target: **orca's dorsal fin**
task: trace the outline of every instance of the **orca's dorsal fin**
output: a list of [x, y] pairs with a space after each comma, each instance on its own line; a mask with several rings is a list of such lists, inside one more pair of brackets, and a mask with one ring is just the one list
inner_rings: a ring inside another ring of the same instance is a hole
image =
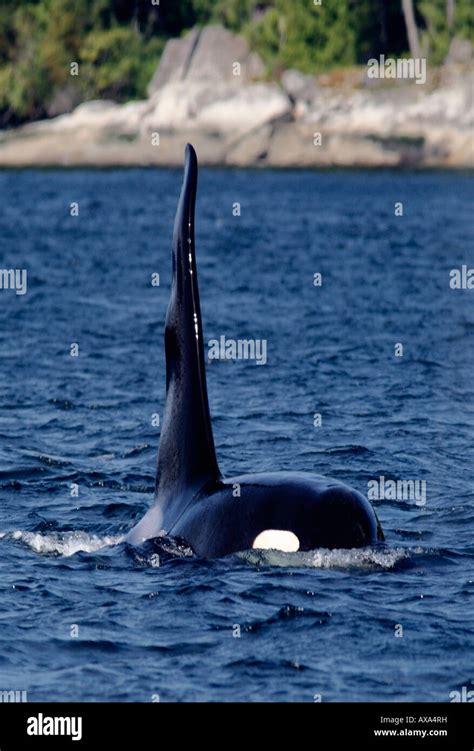
[[203, 336], [195, 255], [195, 242], [194, 221], [198, 166], [196, 154], [192, 146], [188, 144], [185, 153], [184, 178], [175, 220], [173, 239], [173, 276], [170, 300], [166, 316], [165, 337], [166, 363], [166, 401], [161, 430], [156, 481], [156, 500], [167, 506], [181, 505], [182, 501], [210, 482], [219, 480], [220, 474], [216, 457], [208, 402], [203, 345]]

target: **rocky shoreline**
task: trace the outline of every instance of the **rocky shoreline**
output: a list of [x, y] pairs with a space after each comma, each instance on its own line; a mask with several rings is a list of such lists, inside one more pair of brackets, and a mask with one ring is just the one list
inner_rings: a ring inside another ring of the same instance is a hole
[[184, 144], [191, 140], [198, 152], [201, 164], [252, 167], [361, 167], [474, 168], [473, 128], [474, 124], [473, 92], [474, 74], [470, 60], [454, 60], [437, 71], [429, 71], [426, 83], [369, 79], [364, 68], [311, 78], [291, 69], [283, 73], [279, 82], [266, 82], [264, 65], [258, 56], [250, 51], [244, 39], [218, 26], [209, 26], [168, 42], [149, 89], [147, 100], [120, 105], [106, 100], [82, 103], [72, 112], [14, 129], [0, 131], [0, 167], [53, 166], [90, 166], [181, 165]]

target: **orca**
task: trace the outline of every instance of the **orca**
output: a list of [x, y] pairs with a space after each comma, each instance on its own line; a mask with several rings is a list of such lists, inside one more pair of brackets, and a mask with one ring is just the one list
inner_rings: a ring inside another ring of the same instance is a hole
[[197, 155], [189, 143], [185, 152], [184, 178], [174, 225], [173, 244], [173, 280], [165, 327], [166, 377], [166, 399], [159, 445], [154, 499], [150, 509], [126, 537], [127, 542], [134, 545], [165, 535], [185, 542], [199, 558], [219, 557], [255, 548], [272, 548], [288, 551], [304, 551], [320, 548], [360, 548], [384, 539], [380, 523], [369, 501], [359, 492], [331, 478], [300, 472], [275, 472], [223, 478], [217, 462], [208, 401], [195, 249], [195, 209], [198, 168]]

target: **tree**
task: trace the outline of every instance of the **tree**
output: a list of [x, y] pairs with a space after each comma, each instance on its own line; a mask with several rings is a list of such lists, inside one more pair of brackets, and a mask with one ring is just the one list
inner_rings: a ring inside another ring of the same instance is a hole
[[[221, 23], [231, 30], [245, 35], [252, 47], [262, 55], [270, 74], [279, 74], [283, 68], [291, 67], [313, 75], [337, 67], [363, 64], [370, 58], [384, 54], [395, 58], [410, 50], [413, 57], [420, 57], [420, 44], [434, 65], [443, 63], [453, 36], [474, 41], [474, 0], [323, 0], [320, 6], [310, 0], [173, 0], [154, 4], [147, 0], [0, 0], [0, 126], [11, 125], [45, 116], [59, 107], [70, 107], [84, 98], [111, 97], [118, 101], [143, 97], [167, 39], [180, 35], [196, 24]], [[73, 80], [70, 75], [70, 62], [79, 62], [81, 74]]]
[[453, 26], [454, 22], [455, 10], [455, 0], [447, 0], [446, 6], [446, 10], [447, 24], [449, 30], [451, 30]]
[[412, 58], [420, 58], [421, 54], [418, 31], [415, 19], [413, 4], [413, 0], [402, 0], [402, 8], [406, 26], [410, 50]]
[[453, 8], [452, 24], [449, 28], [446, 0], [419, 0], [419, 11], [426, 28], [423, 34], [423, 44], [429, 49], [429, 57], [432, 64], [442, 64], [448, 52], [451, 41], [454, 36], [474, 42], [474, 3], [470, 0], [457, 0]]
[[270, 70], [293, 67], [310, 74], [315, 74], [338, 66], [353, 65], [356, 61], [356, 43], [357, 33], [355, 21], [356, 17], [350, 13], [351, 0], [326, 0], [319, 6], [305, 2], [296, 2], [292, 0], [274, 0], [264, 14], [243, 28], [252, 46], [262, 55]]

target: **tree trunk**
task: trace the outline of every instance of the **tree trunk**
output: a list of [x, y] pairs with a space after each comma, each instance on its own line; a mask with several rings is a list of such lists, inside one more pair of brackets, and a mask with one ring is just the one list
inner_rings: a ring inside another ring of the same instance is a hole
[[420, 58], [421, 56], [418, 32], [415, 20], [413, 4], [413, 0], [402, 0], [402, 6], [405, 22], [410, 50], [411, 58]]
[[447, 20], [447, 25], [450, 32], [453, 26], [455, 11], [455, 0], [447, 0], [446, 8]]

